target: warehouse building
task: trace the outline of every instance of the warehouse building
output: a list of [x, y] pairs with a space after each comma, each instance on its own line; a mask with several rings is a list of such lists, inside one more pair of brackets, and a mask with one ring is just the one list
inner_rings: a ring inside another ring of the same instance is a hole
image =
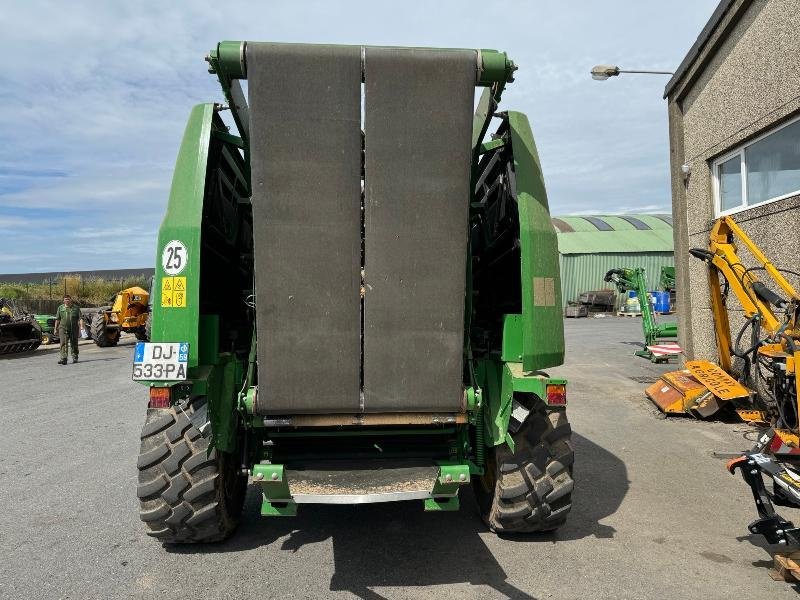
[[[690, 247], [708, 247], [709, 233], [715, 219], [730, 214], [775, 265], [800, 272], [800, 254], [797, 243], [800, 226], [800, 12], [797, 0], [722, 0], [665, 89], [669, 116], [672, 189], [676, 255], [687, 259], [677, 261], [676, 272], [679, 305], [686, 308], [679, 314], [679, 340], [687, 359], [701, 358], [713, 360], [717, 359], [706, 267], [701, 261], [688, 257]], [[738, 302], [732, 298], [728, 302], [731, 325], [734, 335], [744, 321]], [[747, 253], [741, 252], [744, 266], [754, 266]]]
[[636, 215], [597, 216], [565, 216], [551, 218], [557, 232], [563, 303], [576, 300], [582, 292], [613, 288], [602, 280], [609, 269], [643, 267], [646, 272], [650, 290], [658, 289], [661, 266], [674, 266], [672, 217], [668, 215]]

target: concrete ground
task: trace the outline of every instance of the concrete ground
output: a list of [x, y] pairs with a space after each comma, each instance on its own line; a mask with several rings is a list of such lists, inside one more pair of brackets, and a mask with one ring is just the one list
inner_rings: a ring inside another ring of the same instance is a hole
[[259, 517], [259, 493], [251, 486], [241, 527], [234, 538], [220, 545], [169, 548], [146, 536], [137, 515], [135, 462], [146, 402], [144, 389], [129, 379], [133, 337], [126, 337], [117, 348], [101, 349], [84, 342], [78, 365], [57, 366], [57, 347], [47, 347], [29, 355], [0, 359], [0, 406], [3, 421], [0, 454], [0, 598], [317, 598], [323, 597], [400, 598], [793, 598], [798, 589], [769, 579], [770, 555], [759, 539], [748, 536], [746, 526], [756, 513], [748, 490], [739, 477], [730, 476], [712, 452], [746, 449], [753, 432], [745, 425], [662, 418], [643, 396], [643, 388], [665, 368], [631, 356], [641, 335], [639, 320], [613, 318], [567, 320], [567, 365], [550, 372], [569, 378], [569, 409], [576, 451], [574, 507], [567, 525], [554, 535], [503, 539], [488, 532], [476, 514], [471, 493], [463, 493], [462, 509], [456, 513], [423, 513], [420, 502], [355, 506], [303, 506], [297, 518], [269, 519]]

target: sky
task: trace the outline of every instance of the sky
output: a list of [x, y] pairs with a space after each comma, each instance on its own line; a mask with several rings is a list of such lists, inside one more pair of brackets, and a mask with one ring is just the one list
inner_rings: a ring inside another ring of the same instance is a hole
[[667, 112], [662, 95], [668, 76], [628, 75], [597, 83], [588, 73], [595, 64], [617, 64], [623, 68], [674, 71], [714, 10], [718, 0], [651, 0], [474, 2], [470, 1], [258, 2], [82, 2], [0, 1], [0, 30], [7, 56], [0, 79], [0, 273], [105, 269], [153, 266], [157, 231], [165, 210], [177, 149], [192, 105], [223, 100], [215, 78], [208, 74], [204, 56], [219, 40], [234, 40], [504, 49], [520, 68], [500, 107], [526, 112], [531, 120], [544, 171], [551, 211], [555, 215], [670, 211]]

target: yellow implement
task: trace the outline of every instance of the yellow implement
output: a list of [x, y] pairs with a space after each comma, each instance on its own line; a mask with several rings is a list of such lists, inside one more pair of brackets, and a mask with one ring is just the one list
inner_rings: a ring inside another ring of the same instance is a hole
[[[711, 416], [719, 410], [724, 402], [738, 399], [749, 400], [751, 392], [714, 364], [707, 361], [689, 361], [685, 370], [669, 372], [661, 376], [658, 381], [646, 389], [646, 395], [659, 409], [668, 414], [689, 414], [701, 418]], [[746, 420], [760, 421], [764, 419], [761, 411], [752, 411]]]
[[659, 408], [666, 413], [688, 414], [691, 409], [710, 395], [708, 389], [695, 378], [691, 374], [688, 370], [683, 370], [666, 373], [655, 383], [646, 388], [646, 396]]
[[150, 338], [148, 326], [150, 313], [149, 304], [150, 296], [148, 291], [137, 286], [119, 291], [113, 298], [112, 305], [101, 310], [93, 315], [90, 323], [91, 337], [99, 347], [115, 346], [119, 340], [122, 332], [133, 333], [138, 340], [146, 341]]
[[[710, 298], [719, 357], [719, 365], [704, 360], [688, 361], [685, 370], [664, 374], [658, 383], [647, 388], [647, 396], [666, 413], [690, 413], [703, 417], [711, 416], [726, 403], [733, 402], [740, 417], [748, 422], [766, 422], [780, 414], [790, 429], [798, 429], [798, 410], [797, 401], [800, 384], [795, 376], [797, 362], [800, 358], [800, 331], [798, 327], [798, 311], [800, 296], [782, 274], [786, 271], [774, 266], [731, 217], [723, 217], [716, 221], [711, 231], [708, 249], [692, 249], [689, 254], [704, 261], [708, 266]], [[754, 404], [756, 394], [730, 375], [734, 356], [740, 357], [745, 365], [741, 381], [753, 381], [753, 365], [757, 364], [771, 372], [775, 398], [762, 400], [761, 407], [773, 405], [769, 415]], [[726, 297], [735, 296], [742, 308], [748, 324], [759, 337], [760, 343], [747, 350], [734, 348], [726, 305]], [[737, 252], [737, 242], [750, 253], [750, 260], [743, 261]], [[775, 292], [758, 278], [757, 274], [765, 274], [779, 293]], [[750, 268], [744, 267], [744, 262], [754, 262]]]

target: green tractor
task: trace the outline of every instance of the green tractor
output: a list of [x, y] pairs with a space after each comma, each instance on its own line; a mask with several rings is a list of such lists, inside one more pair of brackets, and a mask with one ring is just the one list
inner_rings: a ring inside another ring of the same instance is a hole
[[55, 323], [56, 317], [53, 315], [36, 314], [32, 315], [39, 325], [41, 332], [41, 345], [48, 345], [52, 343], [56, 343], [60, 342], [58, 333], [55, 329]]
[[[149, 534], [165, 543], [211, 542], [227, 538], [238, 524], [248, 483], [261, 487], [263, 516], [293, 516], [301, 504], [350, 504], [417, 500], [429, 511], [458, 510], [460, 487], [472, 484], [484, 522], [495, 532], [543, 532], [561, 527], [571, 507], [573, 451], [566, 411], [566, 382], [543, 371], [563, 363], [564, 345], [556, 235], [551, 223], [541, 168], [527, 116], [497, 107], [517, 67], [502, 51], [222, 42], [206, 57], [228, 104], [200, 104], [192, 110], [178, 155], [167, 211], [160, 229], [152, 301], [152, 339], [135, 345], [132, 376], [150, 388], [138, 462], [139, 511]], [[475, 87], [484, 89], [475, 107]]]

